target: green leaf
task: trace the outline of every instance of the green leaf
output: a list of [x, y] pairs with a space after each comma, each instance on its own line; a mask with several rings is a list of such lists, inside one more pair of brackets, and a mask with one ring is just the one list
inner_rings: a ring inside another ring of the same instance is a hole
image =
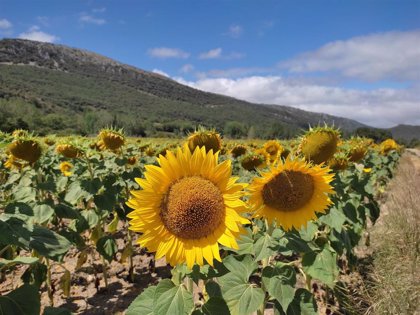
[[296, 276], [293, 266], [283, 265], [281, 263], [274, 267], [269, 266], [265, 268], [262, 273], [262, 281], [269, 294], [277, 300], [280, 304], [283, 310], [287, 310], [288, 306], [292, 302], [294, 298], [295, 292], [294, 286], [296, 282]]
[[315, 251], [309, 252], [304, 254], [302, 261], [303, 270], [313, 278], [320, 280], [331, 288], [335, 287], [334, 286], [334, 282], [338, 275], [339, 271], [337, 265], [337, 253], [327, 246], [325, 246], [320, 252]]
[[30, 187], [21, 187], [17, 186], [12, 190], [13, 192], [14, 199], [24, 203], [36, 201], [36, 191], [34, 188]]
[[32, 207], [27, 204], [20, 202], [12, 202], [14, 203], [9, 203], [5, 208], [4, 212], [7, 213], [14, 214], [18, 213], [19, 214], [24, 214], [29, 216], [33, 216], [34, 214]]
[[39, 259], [35, 257], [25, 257], [17, 256], [19, 257], [15, 257], [13, 260], [9, 260], [0, 258], [0, 268], [2, 268], [6, 266], [10, 266], [16, 264], [32, 264], [38, 262]]
[[53, 216], [55, 212], [53, 208], [50, 205], [46, 204], [38, 204], [33, 207], [34, 216], [34, 222], [40, 224], [41, 224], [47, 221]]
[[202, 312], [206, 315], [230, 315], [229, 309], [224, 299], [220, 297], [211, 297], [202, 307]]
[[44, 310], [44, 311], [43, 315], [72, 315], [72, 313], [68, 310], [63, 308], [47, 307]]
[[261, 288], [257, 288], [252, 284], [248, 282], [249, 278], [253, 272], [258, 266], [256, 262], [248, 255], [240, 257], [229, 256], [222, 261], [226, 267], [231, 271], [218, 279], [222, 289], [223, 296], [226, 301], [232, 315], [250, 314], [258, 309], [264, 301], [265, 293]]
[[79, 200], [81, 198], [88, 198], [92, 196], [92, 195], [83, 190], [79, 182], [75, 181], [70, 184], [67, 188], [67, 192], [64, 199], [67, 202], [71, 204], [76, 204]]
[[186, 290], [186, 288], [182, 285], [176, 286], [172, 281], [168, 279], [163, 279], [158, 285], [155, 292], [154, 303], [154, 314], [159, 315], [170, 315], [177, 314], [182, 315], [191, 313], [194, 307], [194, 303], [192, 294]]
[[154, 310], [153, 312], [154, 306], [154, 298], [157, 286], [150, 286], [143, 291], [130, 305], [127, 310], [126, 315], [155, 315]]
[[36, 250], [40, 255], [59, 261], [67, 252], [70, 248], [71, 244], [66, 238], [62, 236], [57, 233], [42, 227], [36, 226], [32, 232], [29, 245], [31, 249]]
[[308, 222], [306, 227], [302, 227], [299, 232], [299, 233], [301, 237], [304, 241], [309, 242], [313, 239], [315, 235], [318, 230], [318, 225], [312, 222]]
[[69, 270], [65, 270], [64, 274], [63, 275], [60, 279], [60, 286], [65, 296], [68, 297], [70, 296], [71, 282], [71, 275]]
[[205, 287], [207, 294], [211, 297], [222, 297], [222, 294], [221, 289], [218, 283], [214, 282], [216, 281], [209, 280], [205, 285]]
[[111, 236], [103, 236], [97, 241], [96, 246], [97, 251], [109, 262], [113, 261], [114, 256], [118, 250], [117, 245], [113, 237]]
[[28, 284], [24, 284], [24, 285], [14, 290], [8, 294], [0, 297], [0, 315], [39, 315], [40, 311], [40, 297], [37, 288], [33, 286]]
[[237, 241], [239, 248], [237, 251], [237, 253], [241, 255], [246, 254], [250, 254], [254, 255], [254, 241], [252, 237], [252, 231], [248, 228], [246, 228], [247, 234], [242, 234], [238, 241]]
[[275, 240], [267, 233], [266, 233], [258, 239], [255, 243], [254, 245], [254, 249], [256, 257], [255, 260], [258, 261], [262, 260], [262, 259], [270, 257], [276, 251], [272, 249], [274, 248], [276, 244]]
[[96, 227], [97, 226], [100, 219], [97, 213], [92, 209], [88, 209], [81, 212], [81, 215], [84, 217], [88, 224], [90, 228]]
[[347, 218], [346, 217], [342, 212], [333, 207], [328, 214], [322, 216], [319, 220], [320, 221], [326, 224], [334, 229], [339, 232], [341, 232], [343, 228], [343, 226]]
[[308, 290], [300, 288], [296, 290], [295, 297], [293, 301], [287, 310], [287, 315], [316, 315], [318, 314], [317, 307], [316, 303], [312, 294]]
[[261, 305], [264, 301], [265, 293], [261, 288], [255, 288], [252, 284], [248, 283], [246, 284], [237, 284], [225, 288], [222, 284], [223, 292], [223, 296], [225, 299], [232, 315], [242, 315], [250, 314], [257, 310]]

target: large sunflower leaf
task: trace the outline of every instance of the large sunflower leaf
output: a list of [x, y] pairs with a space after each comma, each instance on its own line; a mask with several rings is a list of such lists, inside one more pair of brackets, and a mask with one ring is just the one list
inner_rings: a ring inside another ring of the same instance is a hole
[[262, 236], [255, 242], [254, 247], [255, 256], [256, 256], [255, 260], [258, 261], [269, 257], [275, 253], [275, 250], [273, 249], [277, 244], [277, 243], [272, 237], [272, 236], [267, 233], [266, 233]]
[[141, 293], [130, 305], [127, 310], [126, 315], [135, 315], [139, 314], [146, 315], [154, 315], [153, 307], [154, 303], [154, 298], [157, 286], [150, 286]]
[[292, 302], [294, 298], [295, 292], [294, 286], [296, 282], [296, 276], [294, 268], [290, 266], [279, 263], [274, 267], [268, 266], [263, 270], [262, 275], [262, 281], [269, 294], [277, 300], [280, 304], [283, 310], [287, 310], [288, 306]]
[[253, 272], [258, 266], [256, 262], [249, 255], [236, 257], [230, 256], [223, 260], [224, 265], [231, 271], [218, 279], [221, 285], [223, 297], [227, 303], [227, 304], [232, 315], [250, 314], [258, 309], [264, 301], [265, 294], [261, 288], [257, 288], [248, 281]]
[[8, 294], [0, 297], [0, 315], [38, 315], [40, 312], [40, 299], [37, 287], [28, 284], [24, 284], [24, 285], [14, 290]]
[[317, 310], [317, 306], [313, 296], [308, 290], [300, 288], [301, 289], [297, 289], [294, 298], [292, 302], [287, 309], [285, 313], [277, 301], [275, 303], [275, 310], [274, 314], [277, 315], [316, 315], [318, 314]]
[[313, 251], [305, 253], [302, 259], [302, 263], [303, 269], [306, 273], [312, 277], [321, 281], [327, 285], [331, 288], [335, 287], [334, 286], [334, 282], [338, 275], [339, 271], [337, 265], [337, 255], [335, 251], [329, 246], [324, 246], [321, 251]]
[[192, 294], [187, 290], [183, 284], [176, 286], [170, 279], [165, 279], [160, 282], [156, 288], [154, 298], [154, 314], [158, 315], [187, 314], [191, 313], [194, 307], [194, 303]]
[[127, 310], [126, 315], [135, 315], [139, 314], [146, 315], [155, 315], [190, 314], [194, 307], [193, 297], [191, 293], [187, 291], [184, 284], [176, 285], [169, 279], [165, 279], [160, 281], [158, 285], [149, 287], [144, 291], [132, 302]]
[[71, 243], [64, 237], [52, 231], [42, 227], [36, 226], [33, 231], [30, 238], [30, 248], [35, 250], [41, 255], [50, 258], [54, 260], [60, 260], [64, 254], [71, 248]]

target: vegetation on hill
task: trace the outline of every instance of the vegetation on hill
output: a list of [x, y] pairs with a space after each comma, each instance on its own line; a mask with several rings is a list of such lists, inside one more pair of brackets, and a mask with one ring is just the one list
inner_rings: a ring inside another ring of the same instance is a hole
[[313, 113], [285, 106], [259, 105], [212, 93], [205, 92], [185, 86], [165, 77], [122, 64], [108, 58], [89, 52], [63, 46], [24, 40], [5, 39], [0, 41], [0, 128], [6, 132], [16, 128], [26, 128], [42, 134], [52, 133], [63, 134], [73, 133], [90, 134], [107, 125], [112, 125], [124, 128], [128, 134], [139, 136], [179, 136], [193, 130], [199, 125], [213, 127], [227, 135], [234, 138], [247, 137], [271, 138], [276, 137], [290, 138], [309, 126], [324, 123], [332, 124], [346, 131], [352, 131], [364, 125], [352, 120], [323, 114]]

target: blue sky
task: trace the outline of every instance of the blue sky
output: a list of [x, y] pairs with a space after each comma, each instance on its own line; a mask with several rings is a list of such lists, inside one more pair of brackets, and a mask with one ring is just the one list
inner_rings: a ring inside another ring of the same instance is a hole
[[223, 1], [211, 0], [123, 1], [40, 1], [0, 0], [0, 37], [17, 37], [56, 43], [93, 51], [139, 68], [160, 73], [180, 82], [200, 89], [229, 95], [255, 102], [285, 105], [347, 117], [378, 127], [388, 127], [401, 123], [420, 125], [420, 1], [315, 1], [263, 1], [238, 0]]

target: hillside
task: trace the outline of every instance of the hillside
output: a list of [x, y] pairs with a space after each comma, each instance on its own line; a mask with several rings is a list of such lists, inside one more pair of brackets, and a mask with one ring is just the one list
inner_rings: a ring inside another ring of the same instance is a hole
[[420, 139], [420, 126], [404, 125], [398, 125], [396, 126], [388, 129], [391, 133], [394, 139], [402, 139], [407, 141], [411, 141], [413, 139]]
[[178, 83], [166, 77], [129, 66], [97, 54], [64, 46], [18, 39], [2, 39], [0, 44], [0, 127], [4, 130], [18, 126], [24, 126], [41, 133], [53, 132], [58, 133], [95, 133], [97, 129], [107, 125], [116, 125], [125, 128], [128, 133], [138, 135], [156, 135], [181, 133], [193, 129], [199, 124], [210, 127], [214, 127], [233, 136], [245, 136], [249, 134], [261, 137], [279, 136], [290, 137], [308, 126], [326, 122], [347, 131], [352, 131], [364, 125], [356, 121], [324, 114], [313, 113], [285, 106], [260, 105], [217, 94], [204, 92]]

